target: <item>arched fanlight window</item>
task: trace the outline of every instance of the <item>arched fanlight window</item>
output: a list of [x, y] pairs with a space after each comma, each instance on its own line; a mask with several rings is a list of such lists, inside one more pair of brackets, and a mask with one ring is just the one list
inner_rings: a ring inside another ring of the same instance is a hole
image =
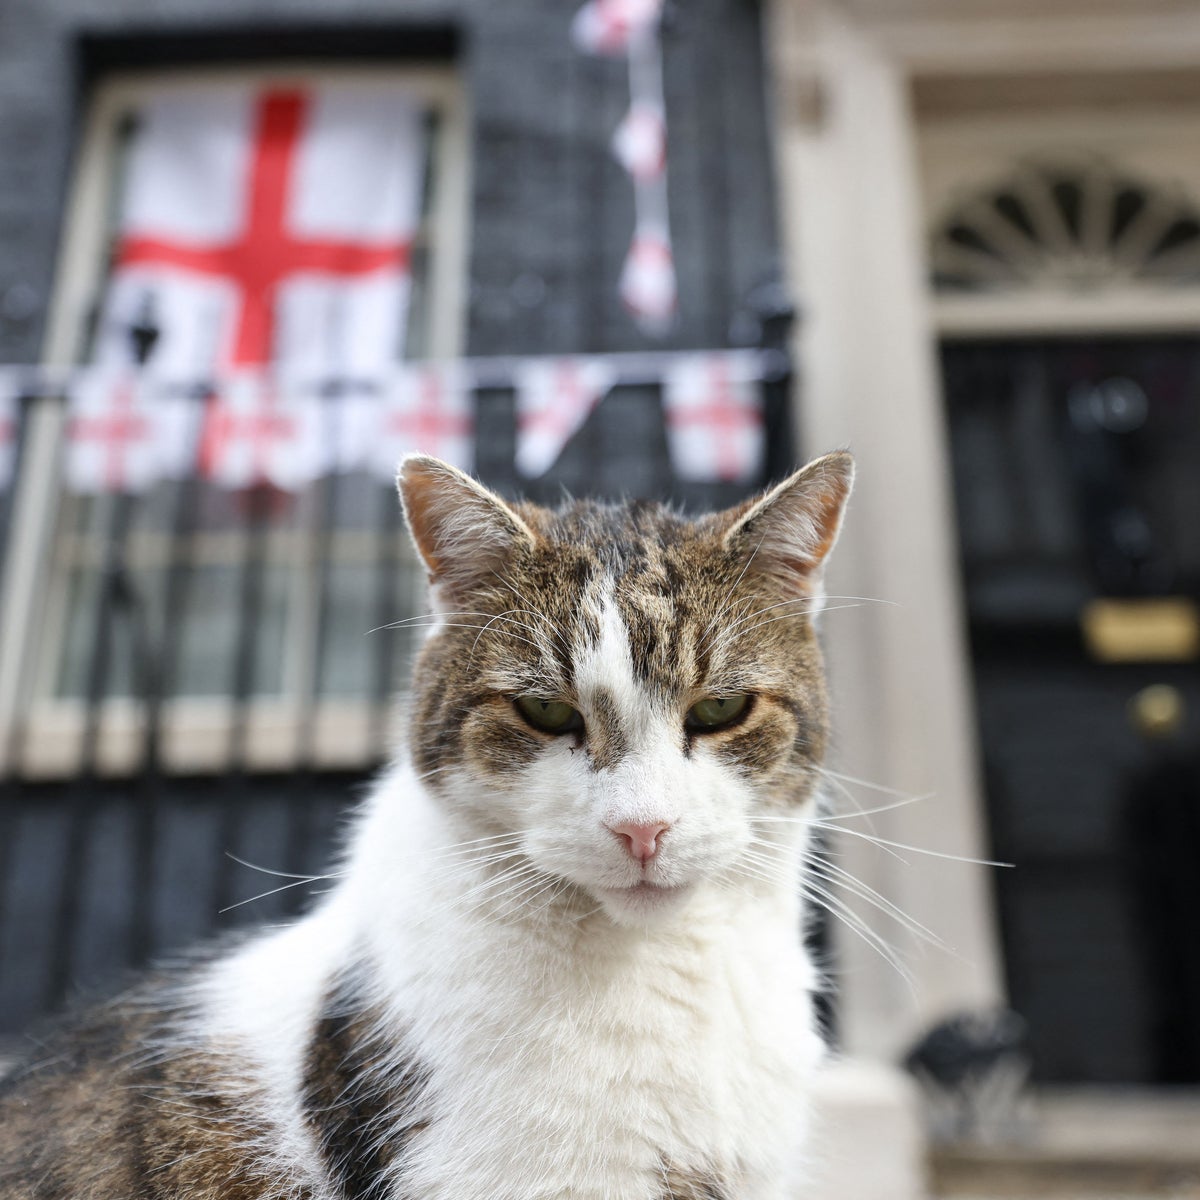
[[1031, 164], [1020, 167], [1005, 180], [959, 201], [933, 230], [931, 250], [934, 289], [941, 294], [1010, 293], [1041, 287], [1096, 289], [1130, 283], [1173, 286], [1200, 284], [1200, 211], [1182, 197], [1098, 163], [1066, 166]]

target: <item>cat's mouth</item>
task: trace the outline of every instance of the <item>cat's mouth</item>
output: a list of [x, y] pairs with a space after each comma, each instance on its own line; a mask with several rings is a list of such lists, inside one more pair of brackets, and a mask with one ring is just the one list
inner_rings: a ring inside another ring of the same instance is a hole
[[693, 886], [689, 884], [658, 884], [645, 879], [626, 887], [605, 887], [600, 889], [603, 898], [620, 909], [633, 913], [643, 914], [667, 907], [690, 892]]

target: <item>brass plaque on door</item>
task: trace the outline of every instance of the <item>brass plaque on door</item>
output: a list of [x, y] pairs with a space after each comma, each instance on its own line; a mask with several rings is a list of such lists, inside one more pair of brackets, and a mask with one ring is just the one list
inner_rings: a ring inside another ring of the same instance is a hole
[[1195, 602], [1186, 597], [1123, 599], [1106, 598], [1090, 601], [1081, 612], [1081, 626], [1086, 646], [1092, 657], [1102, 662], [1181, 662], [1200, 658], [1200, 613]]

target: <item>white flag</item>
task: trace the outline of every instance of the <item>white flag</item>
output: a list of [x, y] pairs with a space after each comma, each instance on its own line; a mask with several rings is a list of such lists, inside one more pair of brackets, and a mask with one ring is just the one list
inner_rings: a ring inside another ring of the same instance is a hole
[[7, 491], [12, 483], [15, 467], [19, 411], [19, 386], [15, 376], [7, 372], [0, 372], [0, 493]]
[[572, 36], [577, 48], [589, 53], [615, 55], [625, 54], [632, 40], [643, 34], [659, 21], [663, 0], [589, 0], [577, 12], [572, 25]]
[[377, 379], [370, 383], [361, 382], [351, 390], [342, 392], [325, 400], [325, 406], [329, 452], [329, 470], [336, 473], [351, 473], [373, 468], [375, 450], [381, 431], [383, 403], [381, 389], [385, 381]]
[[127, 368], [92, 368], [81, 371], [70, 386], [64, 442], [64, 475], [68, 489], [85, 494], [108, 492], [144, 492], [165, 478], [179, 478], [190, 470], [195, 451], [195, 411], [192, 402], [171, 393], [163, 382]]
[[323, 430], [321, 403], [317, 396], [284, 386], [269, 373], [248, 371], [233, 374], [211, 402], [205, 415], [200, 456], [200, 469], [206, 477], [225, 487], [237, 489], [268, 483], [284, 491], [299, 491], [327, 469], [330, 453]]
[[600, 358], [569, 357], [556, 359], [531, 359], [521, 364], [516, 373], [517, 448], [515, 458], [517, 467], [522, 474], [531, 478], [543, 475], [556, 461], [567, 442], [579, 429], [616, 380], [612, 365]]
[[692, 481], [755, 482], [762, 470], [764, 436], [760, 386], [750, 357], [733, 354], [697, 354], [683, 356], [671, 364], [664, 378], [663, 399], [669, 451], [674, 471], [680, 479]]
[[677, 299], [676, 276], [670, 242], [666, 236], [652, 233], [636, 232], [619, 280], [620, 295], [627, 309], [650, 332], [662, 332], [669, 324], [676, 311]]
[[424, 157], [421, 108], [412, 95], [395, 84], [275, 85], [262, 91], [235, 84], [157, 95], [143, 106], [132, 144], [113, 274], [103, 310], [96, 356], [104, 364], [136, 361], [135, 345], [149, 345], [150, 363], [175, 375], [203, 378], [217, 372], [274, 362], [332, 375], [370, 375], [401, 359], [410, 286], [409, 258], [420, 209]]
[[[383, 401], [377, 406], [377, 423], [364, 457], [373, 471], [381, 478], [393, 480], [399, 461], [406, 453], [419, 452], [434, 455], [468, 472], [474, 466], [474, 400], [464, 371], [459, 363], [431, 363], [398, 368], [385, 381]], [[370, 431], [370, 423], [365, 422], [362, 429]]]
[[664, 173], [666, 166], [666, 129], [665, 116], [660, 106], [655, 102], [636, 101], [614, 133], [612, 144], [614, 155], [635, 180], [640, 182], [658, 177]]

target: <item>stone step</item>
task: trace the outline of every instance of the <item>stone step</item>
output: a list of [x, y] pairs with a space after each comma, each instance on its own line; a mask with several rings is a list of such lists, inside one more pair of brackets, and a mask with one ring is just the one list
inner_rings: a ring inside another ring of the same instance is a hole
[[1028, 1125], [1029, 1135], [1018, 1144], [1002, 1146], [963, 1146], [935, 1149], [930, 1158], [931, 1194], [951, 1200], [1028, 1200], [1045, 1197], [1061, 1200], [1132, 1200], [1200, 1200], [1200, 1090], [1163, 1088], [1050, 1090], [1038, 1093]]

